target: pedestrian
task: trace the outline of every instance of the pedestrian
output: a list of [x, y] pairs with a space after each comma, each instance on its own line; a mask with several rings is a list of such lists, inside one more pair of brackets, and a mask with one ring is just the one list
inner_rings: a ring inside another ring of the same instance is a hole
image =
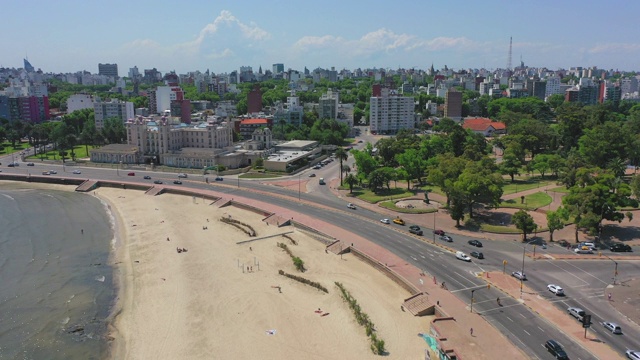
[[250, 247], [250, 251], [252, 251], [252, 247]]
[[81, 234], [83, 234], [84, 230], [82, 228], [81, 230]]
[[473, 328], [470, 328], [470, 335], [473, 336]]
[[437, 306], [440, 306], [439, 301], [438, 299], [437, 304]]
[[610, 302], [612, 298], [612, 294], [610, 293], [608, 293], [608, 299]]

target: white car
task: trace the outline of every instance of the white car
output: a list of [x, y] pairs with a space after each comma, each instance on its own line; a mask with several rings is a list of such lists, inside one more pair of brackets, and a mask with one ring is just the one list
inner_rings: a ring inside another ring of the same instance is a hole
[[457, 251], [456, 254], [456, 258], [463, 261], [470, 262], [471, 262], [471, 258], [463, 252], [461, 251]]
[[585, 311], [583, 309], [574, 307], [569, 307], [567, 310], [570, 315], [571, 315], [580, 321], [582, 321], [585, 315]]
[[76, 174], [81, 174], [81, 171], [79, 170], [75, 170], [71, 173]]
[[625, 353], [628, 359], [636, 360], [640, 360], [640, 351], [634, 350], [627, 350]]
[[382, 219], [379, 221], [385, 224], [390, 224], [390, 220], [386, 218], [384, 219]]
[[444, 236], [440, 236], [439, 239], [446, 242], [453, 242], [453, 240], [450, 236], [446, 235], [442, 235]]
[[53, 170], [50, 170], [49, 173], [52, 174], [57, 174], [57, 171]]
[[610, 322], [602, 322], [602, 324], [606, 329], [610, 331], [614, 334], [622, 334], [622, 332], [621, 328], [618, 324]]
[[580, 254], [593, 254], [593, 252], [591, 248], [586, 246], [580, 246], [582, 247], [575, 248], [574, 251], [575, 253]]
[[189, 176], [185, 173], [179, 173], [178, 176], [180, 178], [186, 178]]
[[515, 271], [517, 272], [512, 272], [512, 276], [522, 281], [527, 280], [526, 274], [520, 271]]
[[550, 291], [556, 295], [558, 296], [562, 296], [564, 295], [564, 291], [563, 290], [560, 286], [553, 284], [549, 284], [547, 287], [549, 291]]
[[350, 203], [348, 203], [347, 207], [350, 209], [354, 209], [355, 211], [356, 207], [354, 204]]

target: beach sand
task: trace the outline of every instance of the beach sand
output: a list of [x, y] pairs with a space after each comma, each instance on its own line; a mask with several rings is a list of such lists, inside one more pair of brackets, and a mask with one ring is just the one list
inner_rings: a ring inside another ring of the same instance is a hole
[[[200, 359], [208, 358], [231, 359], [373, 359], [369, 339], [342, 298], [334, 282], [341, 282], [374, 322], [378, 337], [384, 340], [389, 359], [409, 359], [424, 358], [425, 342], [416, 334], [428, 331], [431, 317], [415, 317], [401, 310], [400, 305], [410, 294], [381, 273], [349, 254], [341, 256], [325, 252], [324, 245], [290, 227], [267, 226], [260, 215], [230, 206], [222, 208], [208, 200], [169, 194], [150, 196], [139, 191], [99, 188], [95, 194], [107, 202], [117, 218], [119, 239], [116, 246], [114, 261], [121, 284], [111, 334], [113, 339], [112, 359]], [[243, 244], [236, 243], [250, 239], [248, 235], [232, 226], [218, 221], [223, 216], [249, 223], [256, 231], [258, 238], [270, 235], [276, 236]], [[278, 269], [320, 283], [329, 290], [329, 294], [279, 275]], [[304, 261], [307, 271], [301, 273], [296, 270], [289, 255], [276, 245], [284, 242], [290, 250]], [[292, 231], [289, 235], [297, 244], [280, 235]], [[187, 248], [187, 252], [178, 253], [176, 248]]]

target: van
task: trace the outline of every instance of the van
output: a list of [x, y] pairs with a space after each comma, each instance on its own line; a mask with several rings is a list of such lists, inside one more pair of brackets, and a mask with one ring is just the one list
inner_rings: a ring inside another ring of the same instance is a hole
[[319, 181], [319, 185], [325, 185], [325, 183], [324, 178], [320, 178]]
[[471, 261], [471, 258], [465, 254], [465, 253], [461, 251], [457, 251], [456, 253], [456, 257], [457, 259], [469, 262]]

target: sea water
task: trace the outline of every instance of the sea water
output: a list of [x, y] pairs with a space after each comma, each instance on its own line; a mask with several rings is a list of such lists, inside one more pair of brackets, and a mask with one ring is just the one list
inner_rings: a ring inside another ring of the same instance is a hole
[[61, 191], [26, 189], [0, 184], [0, 359], [102, 359], [107, 354], [106, 323], [115, 294], [112, 270], [108, 263], [113, 237], [113, 222], [105, 206], [98, 199], [86, 194]]

